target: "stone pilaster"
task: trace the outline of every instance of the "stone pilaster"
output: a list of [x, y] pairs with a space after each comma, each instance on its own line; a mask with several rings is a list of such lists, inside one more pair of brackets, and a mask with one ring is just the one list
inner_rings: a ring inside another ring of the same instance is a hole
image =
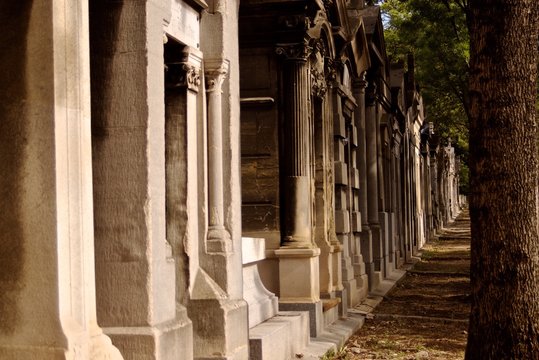
[[138, 2], [90, 2], [92, 81], [92, 149], [93, 161], [97, 310], [98, 319], [104, 330], [126, 358], [139, 357], [161, 359], [175, 357], [182, 352], [181, 331], [184, 324], [178, 317], [176, 302], [176, 268], [171, 246], [167, 241], [166, 195], [164, 45], [163, 33], [153, 29], [162, 29], [165, 12], [160, 1], [151, 0], [143, 4]]
[[334, 134], [335, 121], [339, 121], [334, 115], [334, 104], [331, 100], [332, 95], [335, 90], [337, 75], [337, 65], [335, 61], [331, 59], [326, 59], [326, 79], [328, 86], [328, 111], [327, 115], [329, 122], [326, 132], [326, 140], [329, 147], [329, 154], [328, 165], [330, 174], [328, 180], [327, 185], [330, 195], [328, 199], [329, 208], [327, 210], [329, 214], [329, 240], [333, 250], [332, 254], [333, 278], [333, 289], [337, 296], [346, 296], [342, 280], [343, 276], [342, 265], [342, 258], [344, 249], [336, 234], [335, 207], [335, 198], [336, 194], [334, 161], [335, 157]]
[[359, 174], [359, 207], [361, 218], [360, 244], [359, 245], [363, 263], [363, 267], [359, 267], [358, 272], [356, 269], [356, 276], [361, 279], [361, 284], [368, 289], [371, 285], [369, 278], [370, 274], [374, 271], [374, 267], [372, 251], [372, 235], [368, 220], [368, 203], [367, 174], [366, 133], [366, 113], [365, 91], [368, 84], [365, 78], [367, 72], [363, 72], [358, 79], [353, 82], [353, 91], [358, 107], [354, 114], [358, 136], [357, 159]]
[[331, 298], [335, 296], [334, 282], [336, 277], [333, 266], [333, 259], [335, 252], [335, 246], [331, 244], [330, 225], [332, 214], [333, 185], [329, 185], [333, 178], [333, 172], [331, 158], [332, 149], [330, 145], [332, 137], [331, 131], [332, 127], [331, 106], [328, 95], [331, 91], [324, 72], [324, 60], [321, 52], [317, 52], [316, 61], [311, 61], [312, 66], [311, 73], [311, 95], [313, 99], [313, 133], [312, 152], [314, 193], [313, 200], [313, 217], [314, 229], [313, 238], [321, 252], [319, 259], [320, 267], [319, 273], [320, 281], [320, 297], [325, 298]]
[[0, 74], [0, 118], [0, 157], [2, 164], [0, 214], [1, 247], [0, 262], [0, 359], [98, 359], [123, 359], [119, 352], [99, 327], [96, 320], [93, 206], [92, 190], [89, 44], [88, 32], [88, 2], [79, 1], [67, 3], [37, 0], [25, 3], [4, 4], [0, 17], [0, 27], [4, 42], [0, 64], [4, 70]]
[[[170, 242], [175, 263], [176, 275], [176, 309], [181, 331], [180, 339], [183, 359], [193, 359], [193, 328], [191, 320], [187, 317], [187, 310], [184, 305], [188, 304], [189, 286], [198, 269], [198, 252], [199, 248], [198, 229], [198, 223], [195, 215], [199, 204], [197, 190], [197, 155], [197, 131], [199, 126], [198, 121], [201, 115], [199, 103], [201, 83], [201, 74], [202, 54], [199, 50], [186, 46], [178, 55], [172, 50], [165, 49], [165, 152], [166, 178], [166, 239]], [[171, 48], [179, 44], [170, 44]]]

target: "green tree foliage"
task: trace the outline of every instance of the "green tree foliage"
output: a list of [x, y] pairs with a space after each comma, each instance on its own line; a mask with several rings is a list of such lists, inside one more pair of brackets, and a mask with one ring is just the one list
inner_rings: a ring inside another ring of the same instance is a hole
[[[467, 110], [468, 96], [469, 39], [465, 11], [467, 5], [465, 0], [386, 0], [381, 3], [384, 14], [386, 49], [393, 62], [405, 61], [409, 53], [414, 54], [416, 75], [425, 104], [428, 121], [434, 122], [438, 133], [442, 139], [451, 138], [462, 161], [462, 170], [467, 172], [468, 144], [468, 115]], [[462, 180], [463, 190], [467, 189], [467, 183]]]

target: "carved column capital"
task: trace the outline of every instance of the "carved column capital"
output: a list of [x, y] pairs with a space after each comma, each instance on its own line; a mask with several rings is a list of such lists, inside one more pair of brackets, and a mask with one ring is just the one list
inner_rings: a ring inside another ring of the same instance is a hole
[[366, 71], [363, 71], [358, 78], [354, 79], [353, 82], [353, 87], [359, 89], [359, 91], [364, 93], [369, 84], [366, 80]]
[[224, 81], [229, 69], [229, 61], [226, 59], [218, 59], [216, 60], [205, 60], [205, 69], [206, 91], [208, 92], [221, 91], [221, 87]]
[[178, 57], [177, 61], [169, 61], [165, 63], [165, 84], [167, 88], [186, 88], [191, 91], [198, 92], [201, 84], [201, 66], [202, 56], [199, 50], [187, 46]]
[[200, 75], [200, 68], [190, 64], [183, 62], [176, 62], [174, 63], [168, 63], [165, 65], [166, 79], [166, 86], [170, 88], [186, 88], [195, 92], [199, 92], [200, 82], [201, 84]]
[[297, 61], [301, 61], [306, 62], [309, 57], [312, 53], [313, 49], [308, 43], [309, 42], [305, 41], [300, 43], [284, 44], [277, 44], [275, 51], [277, 55], [282, 56], [286, 60]]
[[365, 99], [367, 107], [368, 106], [374, 106], [375, 104], [378, 100], [378, 96], [377, 87], [375, 83], [369, 83], [366, 89], [366, 94]]

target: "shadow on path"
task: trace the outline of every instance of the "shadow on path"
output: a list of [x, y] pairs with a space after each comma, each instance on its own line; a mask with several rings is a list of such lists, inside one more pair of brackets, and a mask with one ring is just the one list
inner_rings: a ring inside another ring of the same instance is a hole
[[421, 259], [391, 291], [386, 295], [381, 303], [368, 315], [364, 326], [346, 343], [346, 353], [341, 359], [438, 359], [442, 360], [463, 359], [467, 336], [468, 319], [470, 307], [470, 286], [469, 277], [470, 255], [470, 225], [468, 211], [463, 211], [458, 218], [437, 236], [424, 246], [420, 254]]

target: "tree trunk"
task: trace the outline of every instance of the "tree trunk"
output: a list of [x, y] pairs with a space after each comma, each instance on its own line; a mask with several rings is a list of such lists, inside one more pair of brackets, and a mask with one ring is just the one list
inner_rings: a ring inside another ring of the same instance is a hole
[[538, 213], [538, 158], [536, 112], [535, 108], [539, 19], [539, 2], [535, 0], [470, 0], [468, 18], [471, 48], [470, 71], [470, 161], [471, 165], [470, 212], [472, 224], [471, 269], [472, 303], [466, 359], [539, 359], [539, 256]]

